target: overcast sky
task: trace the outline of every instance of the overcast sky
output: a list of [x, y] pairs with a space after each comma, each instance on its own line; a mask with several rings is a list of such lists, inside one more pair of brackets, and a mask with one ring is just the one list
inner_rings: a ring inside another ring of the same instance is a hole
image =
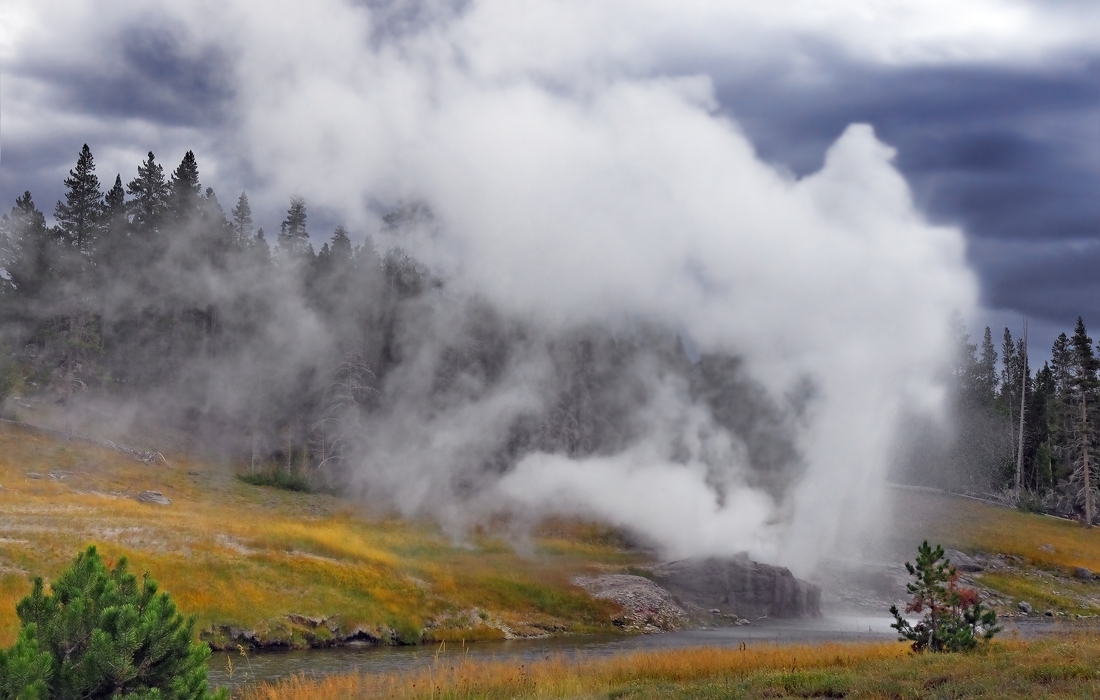
[[[214, 187], [227, 211], [241, 190], [249, 191], [258, 224], [274, 234], [291, 193], [306, 193], [316, 245], [342, 220], [365, 233], [378, 226], [373, 216], [416, 187], [395, 159], [391, 187], [365, 180], [339, 189], [346, 202], [314, 193], [326, 161], [355, 146], [355, 118], [318, 124], [316, 115], [353, 114], [375, 94], [393, 100], [395, 76], [362, 61], [415, 60], [428, 76], [444, 61], [483, 82], [526, 81], [546, 92], [581, 96], [609, 80], [696, 77], [710, 85], [701, 99], [744, 131], [762, 159], [799, 178], [820, 169], [827, 149], [852, 122], [870, 123], [879, 139], [897, 149], [896, 162], [928, 219], [963, 229], [970, 264], [979, 276], [981, 307], [970, 323], [1018, 326], [1023, 315], [1031, 319], [1034, 342], [1045, 349], [1080, 314], [1100, 337], [1100, 4], [1093, 0], [937, 0], [741, 2], [451, 2], [379, 0], [357, 3], [218, 2], [113, 4], [43, 0], [6, 0], [0, 10], [0, 201], [5, 211], [25, 189], [48, 215], [62, 192], [61, 182], [83, 142], [92, 146], [105, 187], [119, 171], [127, 182], [149, 149], [170, 172], [188, 148], [196, 151], [204, 184]], [[392, 134], [416, 149], [415, 120]]]

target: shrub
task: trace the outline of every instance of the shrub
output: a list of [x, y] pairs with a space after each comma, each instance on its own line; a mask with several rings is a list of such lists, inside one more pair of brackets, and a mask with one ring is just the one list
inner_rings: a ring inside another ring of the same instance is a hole
[[128, 570], [125, 558], [108, 570], [93, 545], [76, 557], [71, 566], [56, 579], [47, 595], [41, 577], [35, 578], [32, 592], [15, 606], [22, 626], [16, 645], [6, 651], [0, 650], [0, 700], [124, 698], [128, 700], [204, 700], [227, 697], [224, 691], [213, 695], [208, 690], [206, 666], [209, 648], [193, 641], [194, 621], [182, 618], [167, 593], [158, 593], [157, 584], [146, 574], [140, 583]]
[[944, 557], [944, 550], [938, 544], [933, 550], [925, 540], [919, 548], [915, 564], [906, 562], [906, 569], [914, 581], [907, 584], [907, 591], [914, 597], [906, 607], [906, 613], [924, 613], [924, 617], [914, 626], [901, 616], [896, 604], [889, 609], [896, 621], [891, 626], [899, 632], [901, 641], [910, 641], [914, 651], [954, 652], [973, 649], [980, 639], [988, 642], [999, 631], [995, 611], [984, 609], [976, 590], [958, 586], [958, 573]]

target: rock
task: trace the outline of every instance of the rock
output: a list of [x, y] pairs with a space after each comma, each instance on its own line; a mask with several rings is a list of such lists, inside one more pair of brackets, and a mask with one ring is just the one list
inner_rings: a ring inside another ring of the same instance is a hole
[[1049, 544], [1045, 544], [1038, 547], [1039, 550], [1046, 553], [1051, 554], [1055, 553], [1056, 551], [1053, 545]]
[[610, 600], [620, 605], [624, 610], [612, 620], [616, 625], [625, 629], [647, 632], [672, 631], [685, 627], [688, 615], [675, 601], [668, 591], [647, 578], [633, 575], [614, 574], [595, 577], [576, 577], [572, 582], [597, 598]]
[[303, 627], [314, 628], [320, 627], [327, 620], [324, 618], [319, 618], [311, 617], [295, 613], [286, 614], [287, 619], [292, 623]]
[[792, 618], [820, 616], [821, 589], [814, 584], [795, 578], [789, 569], [753, 562], [745, 554], [730, 558], [689, 559], [658, 565], [649, 569], [655, 581], [672, 594], [684, 606], [703, 611], [718, 609], [722, 613], [750, 619], [766, 617]]
[[171, 500], [166, 497], [159, 491], [143, 491], [137, 496], [137, 500], [141, 502], [162, 505], [167, 505], [171, 504]]
[[1049, 609], [1044, 612], [1045, 617], [1054, 617], [1054, 611]]
[[1031, 614], [1033, 611], [1033, 607], [1029, 602], [1025, 601], [1020, 601], [1018, 604], [1018, 609], [1025, 614]]
[[945, 550], [945, 556], [956, 569], [961, 572], [978, 572], [984, 569], [982, 565], [969, 556], [957, 550]]
[[1089, 569], [1085, 567], [1077, 567], [1074, 571], [1074, 576], [1079, 579], [1086, 581], [1092, 581], [1094, 577], [1093, 573]]
[[41, 479], [46, 478], [42, 474], [35, 472], [28, 472], [25, 477], [32, 479]]

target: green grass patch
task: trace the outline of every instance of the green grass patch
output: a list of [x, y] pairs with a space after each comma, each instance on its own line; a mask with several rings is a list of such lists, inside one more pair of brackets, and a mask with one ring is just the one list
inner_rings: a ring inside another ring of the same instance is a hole
[[998, 572], [990, 572], [982, 575], [978, 580], [984, 586], [1013, 599], [1030, 602], [1036, 613], [1042, 614], [1046, 610], [1076, 614], [1092, 614], [1097, 612], [1097, 608], [1084, 602], [1079, 595], [1085, 592], [1082, 585], [1068, 582], [1010, 573]]

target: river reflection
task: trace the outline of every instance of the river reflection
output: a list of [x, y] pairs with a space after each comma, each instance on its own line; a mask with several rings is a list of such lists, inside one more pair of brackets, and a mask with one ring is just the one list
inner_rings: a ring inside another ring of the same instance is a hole
[[[710, 646], [736, 646], [742, 643], [788, 643], [830, 641], [876, 641], [895, 638], [896, 633], [889, 627], [892, 617], [829, 617], [815, 620], [763, 620], [739, 627], [695, 630], [644, 636], [595, 635], [478, 643], [469, 645], [447, 644], [445, 650], [436, 645], [405, 647], [348, 646], [333, 649], [255, 652], [243, 657], [235, 653], [215, 652], [208, 663], [211, 685], [236, 687], [260, 681], [271, 681], [299, 673], [318, 677], [356, 672], [372, 674], [405, 671], [437, 662], [444, 663], [466, 658], [479, 661], [533, 661], [559, 654], [591, 658], [605, 657], [629, 652]], [[229, 671], [232, 658], [232, 677]]]

